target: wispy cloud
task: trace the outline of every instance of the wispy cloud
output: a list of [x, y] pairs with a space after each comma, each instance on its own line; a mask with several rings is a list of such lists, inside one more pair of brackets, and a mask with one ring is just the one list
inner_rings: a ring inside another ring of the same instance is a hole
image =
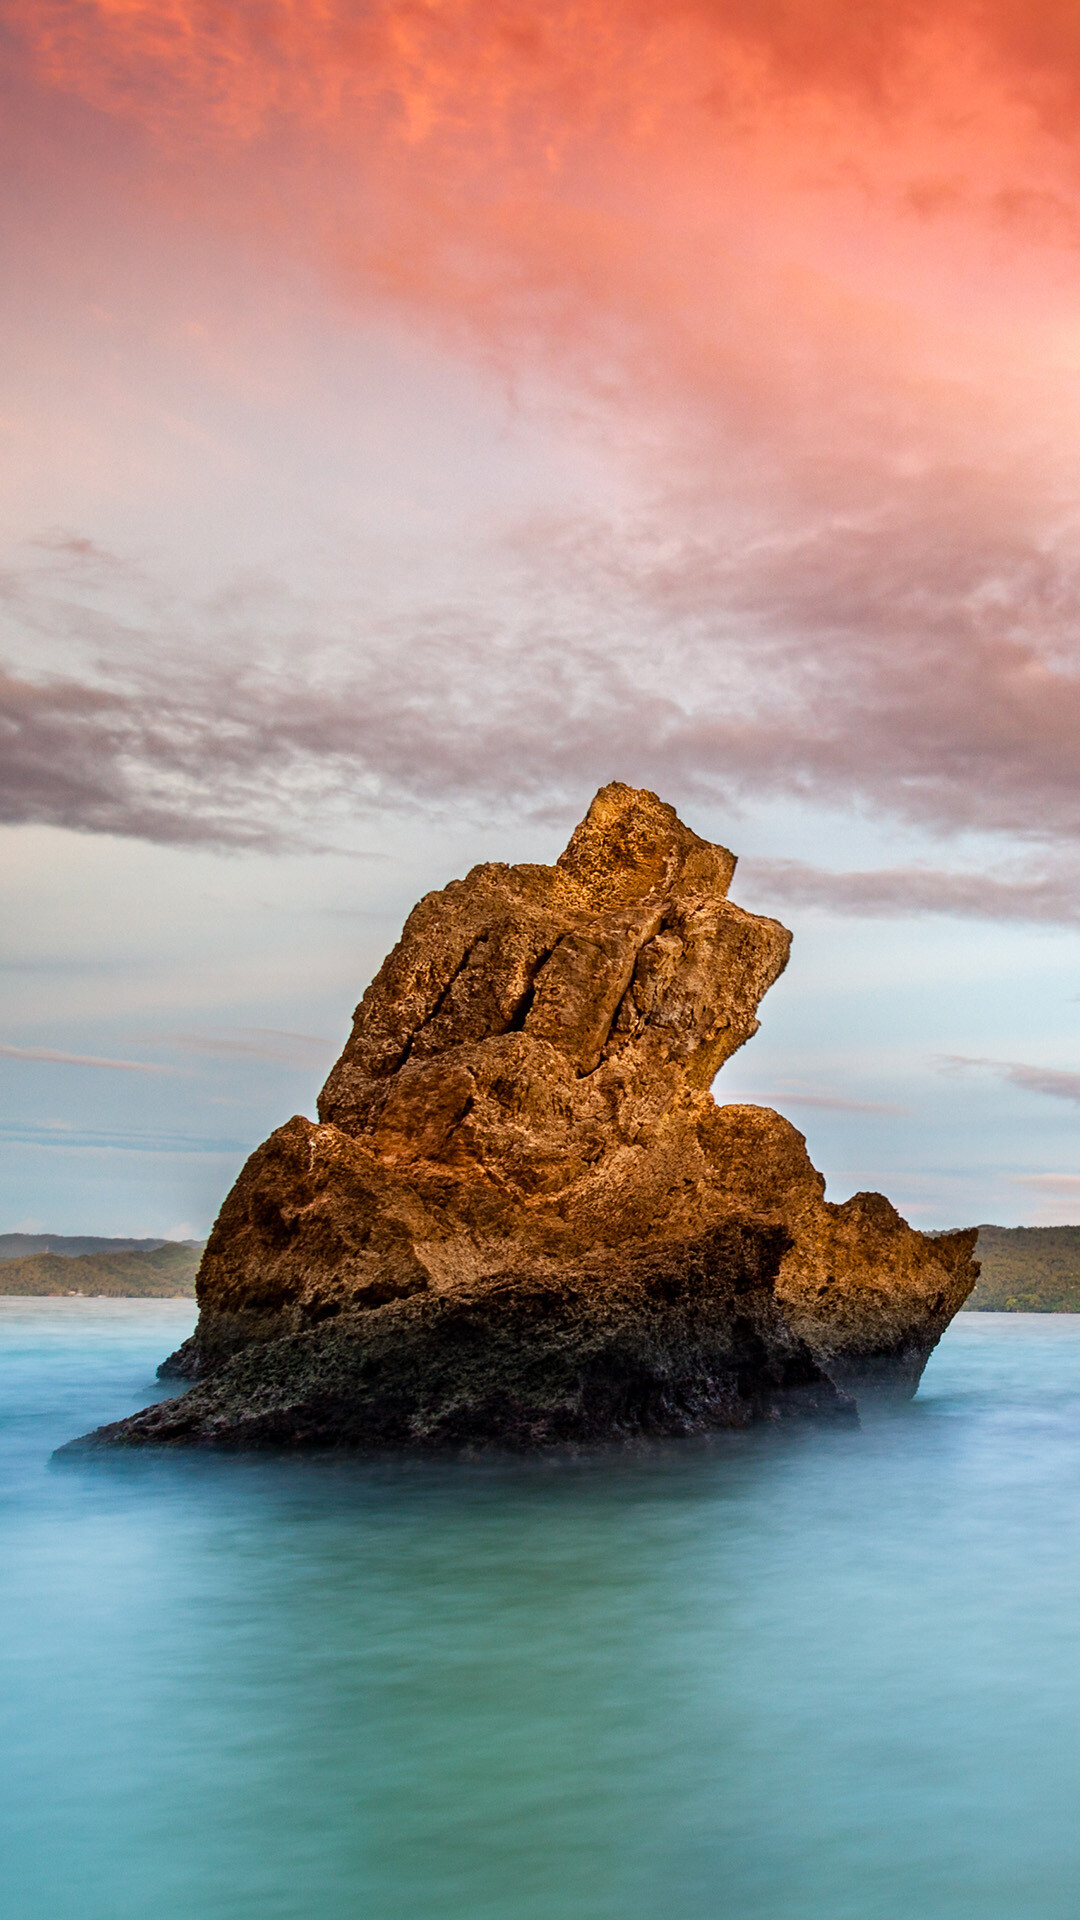
[[1029, 1188], [1048, 1195], [1059, 1195], [1066, 1198], [1074, 1196], [1080, 1198], [1080, 1176], [1060, 1173], [1043, 1173], [1011, 1176], [1011, 1184]]
[[154, 1075], [175, 1075], [180, 1069], [164, 1064], [85, 1055], [54, 1049], [33, 1047], [27, 1048], [0, 1043], [0, 1057], [27, 1062], [39, 1062]]
[[[762, 1101], [777, 1108], [798, 1107], [870, 1116], [896, 1116], [905, 1114], [908, 1110], [896, 1104], [867, 1101], [810, 1088], [782, 1084], [761, 1093]], [[723, 1097], [724, 1085], [722, 1077], [715, 1090], [719, 1095], [721, 1104], [725, 1104]], [[743, 1104], [741, 1095], [739, 1101], [732, 1103]]]
[[843, 915], [889, 918], [925, 914], [1067, 926], [1080, 924], [1080, 867], [1070, 861], [1049, 867], [1033, 859], [1034, 872], [1017, 872], [1014, 866], [1005, 877], [1000, 869], [981, 872], [950, 871], [919, 866], [837, 872], [800, 862], [755, 858], [739, 862], [741, 887], [762, 901], [816, 908]]
[[248, 1058], [287, 1063], [301, 1068], [326, 1057], [335, 1044], [328, 1039], [275, 1029], [242, 1029], [251, 1038], [235, 1038], [223, 1035], [191, 1033], [167, 1033], [149, 1036], [153, 1043], [210, 1058]]
[[1037, 1174], [1016, 1174], [1008, 1177], [1008, 1185], [1020, 1191], [1028, 1202], [1034, 1202], [1034, 1218], [1027, 1223], [1034, 1225], [1070, 1225], [1076, 1223], [1080, 1205], [1080, 1176], [1057, 1172], [1045, 1172]]
[[840, 1096], [792, 1092], [776, 1095], [778, 1102], [820, 1110], [872, 1116], [895, 1116], [905, 1114], [908, 1110], [897, 1104], [864, 1101]]
[[1025, 1063], [956, 1055], [942, 1056], [941, 1067], [944, 1072], [956, 1072], [975, 1069], [989, 1071], [1022, 1091], [1036, 1093], [1080, 1105], [1080, 1073], [1048, 1068]]
[[74, 1126], [8, 1122], [0, 1122], [0, 1140], [11, 1146], [85, 1153], [120, 1154], [203, 1155], [211, 1157], [229, 1157], [250, 1152], [254, 1143], [228, 1138], [205, 1137], [149, 1130], [142, 1132], [82, 1128]]

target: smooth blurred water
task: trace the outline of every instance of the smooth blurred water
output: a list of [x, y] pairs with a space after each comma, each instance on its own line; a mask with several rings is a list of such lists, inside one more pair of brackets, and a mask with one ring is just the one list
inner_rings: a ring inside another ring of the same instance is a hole
[[608, 1459], [480, 1464], [121, 1454], [49, 1464], [56, 1444], [161, 1392], [152, 1367], [190, 1328], [188, 1303], [0, 1299], [4, 1413], [0, 1444], [0, 1620], [5, 1671], [0, 1746], [0, 1906], [14, 1920], [507, 1920], [1076, 1920], [1080, 1887], [1080, 1318], [972, 1315], [954, 1323], [913, 1406], [851, 1432], [757, 1432]]

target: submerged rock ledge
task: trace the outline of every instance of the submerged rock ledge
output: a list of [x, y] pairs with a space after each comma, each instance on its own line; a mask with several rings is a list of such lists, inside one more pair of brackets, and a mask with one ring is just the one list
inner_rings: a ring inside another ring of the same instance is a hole
[[914, 1232], [880, 1194], [830, 1204], [797, 1129], [768, 1108], [716, 1105], [709, 1088], [721, 1064], [757, 1030], [757, 1005], [787, 964], [791, 935], [775, 920], [748, 914], [726, 898], [735, 857], [693, 834], [657, 796], [615, 783], [601, 790], [555, 866], [487, 864], [421, 901], [356, 1012], [352, 1034], [320, 1097], [318, 1124], [296, 1116], [252, 1155], [223, 1206], [199, 1268], [197, 1332], [159, 1371], [197, 1382], [190, 1390], [72, 1444], [536, 1446], [683, 1434], [796, 1415], [852, 1420], [860, 1391], [913, 1394], [929, 1353], [975, 1283], [974, 1231], [933, 1238]]

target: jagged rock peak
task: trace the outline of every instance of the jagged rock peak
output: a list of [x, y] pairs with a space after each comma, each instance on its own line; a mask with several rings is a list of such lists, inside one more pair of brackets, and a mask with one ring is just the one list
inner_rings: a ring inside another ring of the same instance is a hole
[[648, 790], [632, 788], [614, 781], [599, 790], [555, 866], [583, 886], [594, 910], [629, 905], [650, 893], [703, 893], [717, 899], [726, 896], [736, 865], [736, 857], [723, 847], [706, 842], [681, 822], [673, 807]]
[[791, 936], [777, 922], [745, 913], [725, 898], [736, 863], [732, 854], [697, 837], [655, 794], [614, 783], [602, 788], [555, 866], [488, 863], [421, 901], [356, 1011], [352, 1034], [319, 1099], [319, 1117], [350, 1133], [377, 1133], [386, 1116], [384, 1081], [448, 1053], [516, 1034], [532, 1046], [518, 1049], [519, 1065], [540, 1047], [554, 1048], [578, 1078], [619, 1057], [623, 1077], [683, 1071], [697, 1088], [708, 1086], [722, 1062], [757, 1029], [756, 1005], [786, 964]]

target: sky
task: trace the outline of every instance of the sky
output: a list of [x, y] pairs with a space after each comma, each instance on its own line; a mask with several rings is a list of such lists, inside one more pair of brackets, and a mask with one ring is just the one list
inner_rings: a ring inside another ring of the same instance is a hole
[[833, 1198], [879, 1188], [917, 1225], [1080, 1221], [1080, 16], [1070, 0], [640, 0], [250, 0], [0, 0], [0, 1084], [0, 1225], [6, 1230], [202, 1236], [250, 1148], [295, 1111], [310, 1114], [358, 999], [416, 898], [483, 859], [553, 859], [602, 781], [648, 785], [741, 858], [731, 897], [795, 930], [793, 961], [762, 1007], [762, 1031], [718, 1077], [716, 1097], [774, 1104], [801, 1128]]

